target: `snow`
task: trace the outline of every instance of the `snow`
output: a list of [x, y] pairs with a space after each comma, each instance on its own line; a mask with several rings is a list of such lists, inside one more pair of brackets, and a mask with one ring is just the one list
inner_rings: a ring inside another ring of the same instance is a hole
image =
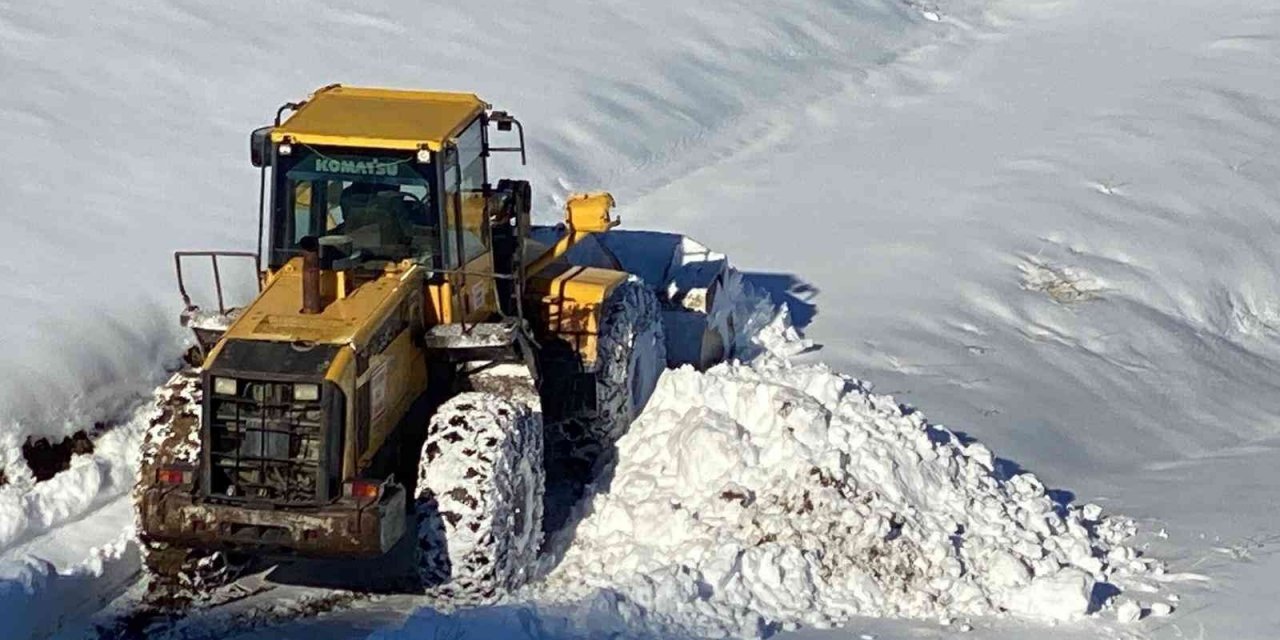
[[81, 562], [63, 571], [47, 561], [28, 556], [22, 563], [6, 563], [0, 567], [0, 636], [7, 638], [38, 637], [48, 635], [71, 623], [85, 619], [105, 605], [135, 579], [139, 559], [137, 547], [129, 530], [116, 529], [116, 539], [101, 547], [81, 547]]
[[239, 309], [231, 310], [225, 314], [215, 310], [204, 310], [197, 307], [184, 311], [181, 317], [184, 326], [195, 329], [200, 329], [208, 331], [226, 331], [239, 316]]
[[[514, 7], [500, 2], [427, 6], [401, 1], [352, 8], [343, 3], [290, 0], [261, 9], [146, 0], [101, 4], [60, 0], [36, 5], [6, 4], [0, 17], [0, 68], [10, 89], [0, 96], [0, 149], [0, 191], [14, 223], [4, 242], [6, 287], [0, 298], [0, 341], [7, 349], [0, 377], [0, 431], [57, 435], [117, 406], [102, 406], [123, 395], [135, 397], [160, 382], [184, 332], [173, 321], [180, 309], [170, 252], [175, 249], [249, 249], [256, 240], [257, 175], [247, 160], [248, 131], [268, 121], [278, 106], [334, 81], [408, 87], [428, 86], [473, 91], [520, 116], [528, 128], [532, 165], [526, 172], [504, 157], [504, 171], [535, 179], [538, 212], [550, 219], [568, 192], [617, 182], [610, 177], [634, 171], [637, 161], [656, 162], [680, 150], [652, 147], [698, 140], [752, 107], [739, 85], [759, 82], [756, 95], [807, 84], [801, 75], [829, 69], [833, 52], [852, 66], [914, 35], [897, 0], [860, 0], [854, 4], [789, 0], [753, 8], [722, 1], [692, 11], [672, 0], [637, 5], [572, 2]], [[243, 294], [252, 291], [252, 278], [224, 272], [224, 283]], [[208, 279], [192, 291], [196, 305], [213, 308]], [[73, 189], [54, 175], [78, 175]], [[669, 16], [682, 10], [688, 15], [674, 24]], [[833, 26], [831, 14], [847, 17]]]
[[[49, 633], [70, 622], [89, 617], [136, 579], [139, 557], [134, 534], [133, 510], [128, 498], [142, 454], [142, 433], [160, 412], [153, 402], [137, 408], [130, 419], [100, 435], [94, 442], [94, 453], [73, 456], [68, 469], [43, 482], [36, 482], [29, 473], [10, 478], [10, 483], [0, 488], [0, 636], [8, 638]], [[158, 389], [155, 401], [163, 397]]]
[[[1276, 520], [1280, 282], [1274, 268], [1280, 161], [1271, 148], [1280, 131], [1276, 7], [1263, 0], [1215, 2], [964, 0], [946, 2], [600, 3], [548, 2], [530, 6], [374, 4], [353, 8], [322, 0], [250, 8], [159, 2], [57, 2], [0, 5], [0, 148], [0, 180], [9, 224], [0, 298], [0, 463], [16, 488], [0, 488], [11, 506], [0, 523], [17, 546], [0, 551], [7, 573], [19, 548], [59, 560], [57, 570], [90, 577], [74, 567], [120, 533], [87, 533], [102, 514], [117, 514], [104, 471], [95, 477], [83, 462], [67, 476], [108, 488], [96, 501], [69, 487], [78, 505], [49, 520], [24, 515], [29, 480], [15, 453], [27, 434], [61, 436], [103, 419], [126, 423], [180, 351], [169, 249], [251, 247], [256, 178], [244, 158], [244, 135], [283, 102], [331, 81], [472, 90], [520, 116], [530, 131], [530, 178], [545, 222], [569, 190], [610, 188], [628, 228], [666, 229], [696, 237], [733, 258], [743, 280], [786, 302], [813, 348], [792, 356], [795, 368], [817, 366], [852, 375], [990, 448], [993, 467], [1012, 478], [1025, 467], [1054, 491], [1100, 507], [1083, 521], [1124, 512], [1139, 524], [1134, 542], [1169, 568], [1129, 583], [1126, 595], [1153, 614], [1115, 629], [1117, 610], [1047, 628], [984, 618], [950, 620], [975, 627], [968, 637], [1095, 637], [1139, 633], [1160, 637], [1270, 637], [1280, 623], [1276, 607]], [[574, 610], [534, 603], [444, 617], [401, 602], [379, 622], [393, 627], [487, 623], [529, 637], [554, 637], [582, 612], [602, 629], [623, 631], [635, 604], [601, 596]], [[800, 628], [791, 638], [938, 636], [936, 623], [858, 619], [844, 629]], [[59, 582], [76, 588], [22, 598], [68, 611], [108, 589], [87, 578]], [[1006, 558], [991, 575], [1007, 588], [1022, 576]], [[1066, 570], [1063, 579], [1037, 588], [1072, 591], [1078, 575]], [[1154, 616], [1156, 599], [1184, 603], [1167, 618]], [[32, 608], [29, 618], [0, 618], [46, 629]], [[780, 343], [788, 329], [762, 320]]]
[[122, 495], [131, 489], [138, 460], [141, 430], [155, 410], [147, 407], [126, 424], [107, 432], [95, 442], [95, 453], [72, 456], [69, 469], [44, 482], [36, 482], [29, 476], [14, 479], [7, 485], [0, 488], [0, 559], [15, 545], [48, 532], [81, 516], [114, 497]]
[[1140, 606], [1137, 602], [1130, 600], [1124, 600], [1116, 609], [1116, 617], [1119, 622], [1126, 623], [1130, 623], [1138, 621], [1141, 617], [1142, 611]]
[[618, 460], [608, 490], [595, 495], [566, 555], [531, 597], [571, 603], [614, 593], [657, 632], [673, 632], [700, 637], [757, 636], [782, 626], [836, 626], [854, 615], [948, 619], [1008, 612], [1045, 621], [1077, 620], [1092, 609], [1095, 584], [1119, 582], [1162, 569], [1123, 543], [1134, 531], [1126, 519], [1054, 503], [1034, 474], [999, 477], [987, 448], [927, 422], [922, 415], [822, 365], [798, 365], [768, 350], [750, 362], [722, 364], [702, 374], [688, 367], [666, 372], [645, 411], [618, 443]]

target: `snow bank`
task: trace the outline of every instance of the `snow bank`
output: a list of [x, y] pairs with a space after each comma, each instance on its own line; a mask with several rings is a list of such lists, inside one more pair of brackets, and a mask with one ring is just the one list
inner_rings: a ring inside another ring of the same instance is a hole
[[[136, 579], [140, 561], [134, 531], [129, 495], [142, 457], [142, 438], [149, 424], [161, 416], [164, 402], [172, 402], [175, 393], [192, 402], [189, 388], [176, 386], [172, 381], [155, 389], [154, 400], [136, 409], [130, 418], [95, 438], [93, 454], [73, 456], [68, 469], [43, 482], [36, 482], [29, 472], [11, 475], [9, 484], [0, 488], [0, 638], [17, 638], [55, 633], [60, 627], [82, 621], [117, 596]], [[25, 463], [8, 467], [26, 471]]]
[[1083, 617], [1095, 604], [1094, 586], [1157, 567], [1123, 543], [1135, 530], [1130, 520], [1102, 516], [1098, 507], [1059, 506], [1032, 473], [1001, 477], [989, 449], [926, 421], [920, 414], [823, 365], [795, 365], [783, 355], [799, 346], [783, 312], [766, 323], [759, 298], [740, 290], [739, 308], [757, 306], [749, 338], [761, 353], [754, 360], [720, 365], [702, 374], [688, 367], [666, 373], [642, 415], [618, 444], [618, 460], [609, 489], [595, 496], [562, 562], [535, 591], [538, 598], [614, 611], [620, 619], [641, 617], [650, 629], [703, 636], [759, 636], [790, 625], [828, 627], [855, 615], [940, 619], [1008, 613], [1049, 622]]
[[0, 638], [21, 638], [53, 634], [66, 625], [85, 618], [115, 597], [135, 579], [140, 560], [131, 532], [126, 532], [113, 543], [101, 547], [88, 549], [83, 563], [61, 572], [47, 561], [30, 558], [19, 564], [0, 565]]
[[[0, 488], [0, 637], [13, 638], [53, 632], [65, 622], [85, 618], [115, 596], [135, 578], [139, 564], [132, 525], [121, 526], [117, 513], [120, 500], [127, 500], [139, 462], [141, 438], [148, 424], [159, 415], [160, 409], [153, 403], [136, 410], [130, 419], [97, 437], [93, 454], [73, 456], [68, 469], [43, 482], [36, 483], [29, 472], [10, 475], [10, 483]], [[19, 456], [10, 470], [27, 471]], [[93, 526], [95, 518], [107, 523], [104, 532]], [[75, 531], [82, 521], [89, 531]], [[97, 517], [108, 510], [111, 516]], [[157, 390], [157, 401], [163, 390]]]
[[[122, 425], [108, 431], [96, 440], [94, 453], [73, 456], [68, 469], [43, 482], [35, 482], [28, 472], [10, 479], [10, 484], [0, 488], [0, 559], [6, 550], [23, 541], [45, 533], [60, 525], [79, 518], [106, 500], [128, 492], [132, 486], [139, 456], [138, 451], [141, 435], [147, 423], [156, 412], [155, 407], [147, 407], [138, 411], [134, 418]], [[24, 464], [9, 467], [26, 471]]]

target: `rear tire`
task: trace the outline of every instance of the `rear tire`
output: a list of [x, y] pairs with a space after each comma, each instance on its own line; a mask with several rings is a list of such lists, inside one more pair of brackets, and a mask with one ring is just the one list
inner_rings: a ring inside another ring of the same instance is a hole
[[230, 584], [242, 574], [248, 563], [246, 558], [224, 552], [172, 546], [165, 543], [149, 542], [141, 545], [143, 565], [148, 575], [147, 592], [151, 601], [163, 601], [171, 603], [189, 602], [207, 597], [215, 590]]
[[534, 395], [526, 391], [511, 393], [488, 391], [466, 391], [445, 402], [432, 417], [421, 455], [415, 500], [418, 513], [418, 573], [428, 595], [449, 606], [489, 604], [528, 581], [533, 574], [542, 541], [543, 498], [545, 481], [541, 412]]
[[[150, 423], [144, 435], [141, 450], [142, 455], [133, 495], [135, 504], [139, 504], [142, 494], [156, 484], [156, 471], [163, 466], [173, 464], [197, 465], [200, 453], [201, 392], [198, 372], [188, 368], [175, 373], [157, 394], [157, 408], [161, 411]], [[140, 546], [144, 570], [148, 578], [148, 594], [154, 599], [184, 601], [199, 599], [209, 592], [234, 580], [242, 571], [244, 562], [221, 552], [177, 547], [162, 542], [144, 541]], [[134, 512], [139, 530], [145, 531], [141, 513]]]

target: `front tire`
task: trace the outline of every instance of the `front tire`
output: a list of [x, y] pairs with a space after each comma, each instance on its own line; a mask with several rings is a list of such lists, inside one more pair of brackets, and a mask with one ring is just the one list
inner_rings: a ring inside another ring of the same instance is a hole
[[617, 287], [604, 302], [597, 337], [597, 357], [594, 367], [586, 373], [564, 373], [551, 367], [547, 375], [557, 377], [548, 388], [561, 408], [554, 420], [551, 443], [555, 448], [555, 458], [571, 475], [589, 477], [613, 460], [613, 445], [626, 431], [647, 402], [667, 361], [661, 306], [655, 294], [638, 279], [633, 277]]
[[418, 538], [419, 574], [427, 594], [450, 606], [489, 604], [528, 581], [534, 572], [542, 540], [543, 497], [545, 489], [542, 424], [540, 408], [527, 403], [528, 393], [519, 396], [473, 391], [459, 394], [444, 403], [432, 418], [422, 450], [416, 494], [419, 521]]

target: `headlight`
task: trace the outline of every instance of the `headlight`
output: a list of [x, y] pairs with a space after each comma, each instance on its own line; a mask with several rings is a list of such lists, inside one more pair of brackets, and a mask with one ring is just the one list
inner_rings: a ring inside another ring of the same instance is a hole
[[214, 380], [214, 393], [221, 395], [236, 395], [237, 391], [237, 381], [231, 378], [217, 377]]
[[294, 384], [294, 401], [315, 401], [319, 399], [320, 390], [318, 384]]

